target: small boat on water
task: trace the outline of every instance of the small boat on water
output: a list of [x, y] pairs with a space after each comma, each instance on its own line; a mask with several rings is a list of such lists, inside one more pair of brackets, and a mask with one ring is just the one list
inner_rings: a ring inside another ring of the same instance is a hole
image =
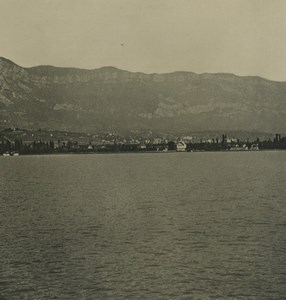
[[3, 153], [3, 156], [19, 156], [19, 153], [17, 152], [13, 152], [15, 151], [11, 152], [5, 151], [7, 152]]

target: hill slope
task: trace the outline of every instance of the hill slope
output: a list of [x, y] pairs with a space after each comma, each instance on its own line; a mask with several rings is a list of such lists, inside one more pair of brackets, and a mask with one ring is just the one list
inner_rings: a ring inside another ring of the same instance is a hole
[[259, 77], [241, 77], [230, 74], [197, 74], [189, 72], [176, 72], [168, 74], [148, 74], [128, 72], [111, 67], [105, 67], [93, 70], [86, 70], [71, 68], [60, 68], [48, 66], [42, 66], [30, 68], [23, 68], [4, 58], [0, 58], [0, 128], [9, 127], [40, 128], [81, 131], [114, 130], [125, 132], [138, 130], [173, 133], [177, 134], [188, 131], [227, 130], [243, 131], [286, 132], [285, 120], [286, 114], [286, 83], [270, 81]]

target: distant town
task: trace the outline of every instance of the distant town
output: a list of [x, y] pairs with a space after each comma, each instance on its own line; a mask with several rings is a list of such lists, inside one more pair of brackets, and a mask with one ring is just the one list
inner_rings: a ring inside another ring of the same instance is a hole
[[196, 136], [168, 137], [155, 135], [151, 133], [144, 136], [135, 134], [124, 136], [113, 133], [92, 134], [88, 133], [78, 133], [58, 131], [51, 131], [39, 129], [35, 131], [18, 128], [8, 128], [0, 131], [0, 154], [6, 156], [40, 154], [75, 153], [107, 153], [130, 152], [187, 152], [210, 151], [248, 151], [271, 150], [286, 150], [286, 137], [278, 133], [273, 134], [273, 138], [263, 139], [257, 138], [254, 140], [231, 137], [224, 134], [218, 137], [208, 138], [200, 138]]

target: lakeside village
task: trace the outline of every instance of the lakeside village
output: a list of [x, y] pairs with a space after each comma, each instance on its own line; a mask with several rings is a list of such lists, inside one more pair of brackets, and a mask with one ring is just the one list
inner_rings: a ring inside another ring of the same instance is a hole
[[220, 137], [204, 139], [189, 136], [177, 138], [174, 137], [170, 138], [154, 136], [142, 137], [142, 135], [125, 137], [110, 133], [93, 135], [86, 133], [77, 133], [57, 131], [50, 131], [42, 130], [32, 131], [16, 128], [10, 128], [0, 131], [0, 154], [4, 156], [11, 156], [35, 154], [78, 153], [97, 153], [140, 152], [186, 152], [209, 151], [248, 151], [271, 150], [286, 150], [286, 137], [282, 137], [281, 134], [275, 134], [273, 138], [262, 140], [258, 138], [253, 141], [247, 139], [229, 138], [225, 133]]

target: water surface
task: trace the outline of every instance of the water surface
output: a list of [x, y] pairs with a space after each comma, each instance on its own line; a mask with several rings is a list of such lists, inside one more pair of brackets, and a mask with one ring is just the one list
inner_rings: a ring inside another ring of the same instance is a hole
[[286, 299], [286, 200], [285, 196], [286, 152], [275, 152], [126, 154], [72, 155], [0, 157], [0, 299], [231, 299]]

